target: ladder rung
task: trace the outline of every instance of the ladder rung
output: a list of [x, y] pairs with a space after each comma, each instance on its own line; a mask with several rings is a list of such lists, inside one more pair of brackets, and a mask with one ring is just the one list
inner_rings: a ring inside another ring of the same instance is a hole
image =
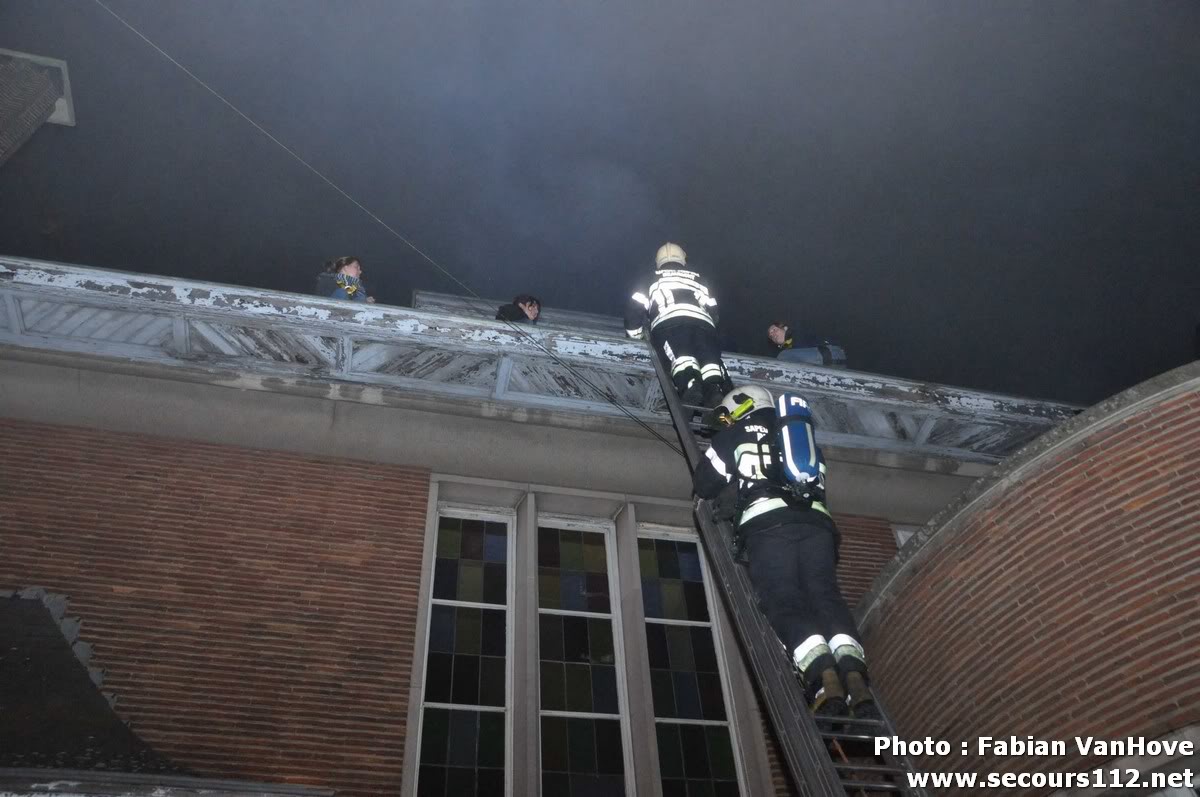
[[862, 781], [846, 780], [842, 780], [841, 785], [847, 789], [856, 789], [866, 791], [877, 791], [904, 792], [908, 790], [907, 787], [889, 783], [866, 782]]
[[818, 724], [822, 723], [841, 724], [868, 727], [887, 728], [886, 722], [878, 719], [860, 719], [848, 717], [839, 717], [819, 715], [815, 715], [814, 719]]
[[835, 761], [834, 764], [835, 768], [845, 770], [850, 770], [858, 772], [865, 772], [881, 774], [903, 775], [908, 771], [900, 767], [884, 766], [869, 764], [840, 763]]
[[873, 735], [844, 733], [822, 730], [819, 733], [822, 738], [836, 740], [872, 741], [877, 737]]

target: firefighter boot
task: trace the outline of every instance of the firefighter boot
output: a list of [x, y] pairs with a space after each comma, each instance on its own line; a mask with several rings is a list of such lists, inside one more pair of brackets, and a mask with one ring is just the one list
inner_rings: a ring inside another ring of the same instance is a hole
[[715, 408], [721, 403], [724, 393], [720, 379], [710, 379], [703, 382], [703, 403], [706, 408]]
[[[685, 388], [680, 391], [681, 399], [682, 404], [689, 407], [697, 407], [701, 405], [704, 395], [702, 385], [698, 379], [692, 378], [687, 381]], [[678, 379], [676, 383], [678, 385]]]
[[847, 708], [846, 695], [836, 668], [829, 667], [821, 672], [821, 686], [813, 700], [812, 707], [814, 715], [821, 717], [842, 717], [848, 714]]
[[849, 694], [850, 710], [855, 719], [878, 720], [882, 718], [862, 672], [856, 671], [851, 671], [846, 674], [846, 687]]

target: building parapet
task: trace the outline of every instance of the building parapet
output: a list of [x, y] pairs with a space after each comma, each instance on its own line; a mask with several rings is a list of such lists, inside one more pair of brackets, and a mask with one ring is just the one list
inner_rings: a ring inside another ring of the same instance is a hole
[[[427, 309], [356, 303], [281, 292], [0, 256], [0, 344], [10, 351], [78, 355], [209, 373], [250, 375], [259, 389], [311, 381], [382, 390], [391, 402], [434, 400], [459, 412], [506, 413], [511, 419], [579, 425], [586, 419], [602, 421], [606, 430], [625, 432], [636, 428], [615, 405], [669, 433], [670, 425], [645, 343], [600, 330], [569, 328], [552, 324], [513, 328], [499, 321], [450, 312], [444, 300]], [[798, 391], [810, 399], [823, 445], [992, 464], [1075, 413], [1077, 407], [841, 369], [832, 369], [729, 353], [724, 359], [733, 381]], [[340, 389], [330, 397], [355, 400], [355, 389]]]
[[[539, 329], [569, 330], [577, 332], [599, 332], [603, 335], [624, 336], [624, 319], [594, 313], [564, 309], [554, 306], [543, 305], [537, 323]], [[510, 301], [491, 298], [477, 299], [460, 295], [423, 290], [413, 290], [412, 308], [452, 315], [481, 316], [492, 317], [496, 309]]]

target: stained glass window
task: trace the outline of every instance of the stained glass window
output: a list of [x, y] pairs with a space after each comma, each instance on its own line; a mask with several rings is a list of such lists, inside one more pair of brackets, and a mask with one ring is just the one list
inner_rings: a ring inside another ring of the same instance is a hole
[[624, 754], [616, 652], [614, 639], [607, 535], [600, 531], [540, 527], [538, 531], [538, 577], [541, 756], [542, 797], [615, 796], [625, 795]]
[[417, 797], [503, 797], [505, 790], [505, 733], [509, 691], [507, 681], [509, 528], [506, 522], [444, 515], [439, 518], [426, 658]]
[[694, 795], [733, 797], [740, 793], [725, 703], [725, 698], [706, 591], [705, 572], [697, 542], [665, 536], [642, 535], [638, 540], [639, 564], [646, 624], [646, 634], [663, 797], [690, 797]]
[[[418, 725], [409, 753], [416, 761], [405, 777], [416, 779], [416, 797], [506, 795], [506, 788], [543, 797], [624, 796], [636, 777], [658, 778], [664, 797], [741, 796], [739, 740], [732, 733], [729, 700], [706, 566], [694, 535], [653, 525], [640, 527], [634, 546], [617, 548], [613, 524], [543, 516], [531, 535], [515, 534], [504, 513], [464, 508], [443, 510], [432, 543], [430, 580], [426, 596], [427, 641], [419, 655], [424, 664]], [[622, 626], [618, 573], [627, 567], [633, 584], [640, 580], [646, 626]], [[659, 772], [633, 773], [630, 762], [639, 751], [630, 749], [631, 722], [654, 724], [631, 731], [659, 756]], [[650, 675], [648, 702], [631, 705], [627, 700], [626, 663]], [[537, 591], [525, 605], [530, 614], [516, 623], [509, 592], [527, 584]], [[626, 662], [626, 642], [645, 633], [647, 659]], [[522, 669], [515, 673], [509, 651], [521, 651]], [[516, 639], [512, 627], [529, 629]]]

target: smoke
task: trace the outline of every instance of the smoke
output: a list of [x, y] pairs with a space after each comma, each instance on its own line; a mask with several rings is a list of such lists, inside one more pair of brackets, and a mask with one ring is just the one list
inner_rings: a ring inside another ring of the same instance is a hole
[[[1199, 4], [1161, 2], [1153, 9], [1078, 0], [1049, 4], [752, 1], [748, 3], [611, 0], [601, 3], [266, 0], [113, 0], [117, 11], [478, 292], [503, 298], [528, 289], [558, 306], [615, 314], [663, 240], [679, 240], [718, 285], [726, 327], [747, 350], [761, 350], [762, 318], [783, 315], [840, 338], [856, 368], [990, 389], [1090, 401], [1190, 358], [1200, 287], [1193, 274], [1200, 255], [1200, 149]], [[48, 0], [0, 5], [5, 46], [67, 59], [80, 125], [41, 131], [0, 170], [0, 247], [12, 253], [305, 291], [321, 261], [350, 252], [363, 258], [372, 290], [385, 302], [405, 303], [412, 288], [458, 289], [90, 3]]]

